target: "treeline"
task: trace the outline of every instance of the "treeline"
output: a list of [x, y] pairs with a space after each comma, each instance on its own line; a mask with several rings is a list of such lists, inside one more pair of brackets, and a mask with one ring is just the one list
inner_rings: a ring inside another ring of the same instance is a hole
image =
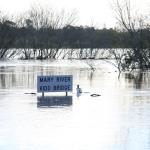
[[[21, 49], [33, 49], [58, 49], [69, 48], [73, 49], [78, 48], [84, 49], [82, 48], [88, 48], [92, 49], [97, 48], [126, 48], [130, 47], [130, 42], [127, 37], [129, 33], [123, 32], [121, 32], [114, 29], [97, 29], [93, 27], [89, 27], [77, 26], [68, 25], [61, 28], [43, 27], [35, 28], [33, 25], [33, 21], [29, 19], [25, 19], [26, 23], [23, 27], [18, 26], [17, 23], [9, 20], [6, 20], [2, 22], [0, 22], [0, 43], [1, 53], [0, 57], [2, 58], [5, 54], [6, 49], [10, 49], [14, 48]], [[4, 50], [4, 52], [1, 51]]]
[[[80, 49], [79, 54], [80, 59], [82, 57], [83, 49], [90, 49], [88, 53], [90, 53], [83, 57], [93, 57], [96, 55], [94, 49], [119, 48], [126, 48], [130, 47], [130, 42], [128, 39], [128, 33], [126, 32], [120, 31], [116, 29], [108, 29], [104, 28], [102, 29], [98, 29], [94, 27], [84, 26], [75, 26], [74, 23], [76, 20], [76, 16], [75, 12], [67, 13], [63, 10], [58, 13], [52, 10], [44, 9], [40, 7], [34, 7], [22, 16], [9, 18], [1, 13], [0, 16], [0, 58], [6, 58], [13, 57], [19, 53], [23, 59], [31, 59], [31, 57], [38, 58], [38, 59], [57, 58], [55, 57], [61, 54], [60, 49], [72, 49], [69, 55], [72, 55], [74, 49]], [[20, 51], [16, 51], [17, 48]]]
[[14, 22], [7, 20], [4, 22], [0, 22], [0, 47], [3, 48], [37, 48], [35, 49], [42, 48], [94, 48], [120, 48], [129, 47], [129, 42], [126, 37], [128, 36], [127, 33], [116, 31], [118, 30], [112, 29], [95, 29], [94, 27], [90, 27], [76, 26], [68, 25], [62, 28], [57, 29], [49, 27], [42, 27], [37, 29], [33, 27], [32, 22], [31, 20], [25, 20], [27, 21], [27, 25], [23, 27], [18, 27], [15, 22]]
[[[10, 20], [4, 20], [0, 22], [0, 58], [10, 57], [14, 56], [19, 53], [22, 53], [23, 59], [30, 59], [32, 54], [36, 55], [36, 58], [42, 59], [51, 58], [55, 58], [58, 53], [60, 49], [90, 49], [91, 51], [94, 49], [100, 49], [123, 48], [131, 48], [133, 43], [132, 39], [130, 37], [130, 33], [126, 31], [120, 31], [116, 29], [107, 29], [105, 28], [101, 29], [97, 29], [93, 27], [89, 27], [68, 25], [59, 28], [50, 26], [40, 26], [36, 28], [32, 19], [25, 19], [25, 22], [23, 26], [19, 26], [17, 23]], [[149, 47], [150, 43], [150, 32], [149, 28], [145, 29], [140, 29], [135, 31], [134, 33], [138, 39], [139, 35], [142, 35], [142, 39], [136, 43], [135, 47], [140, 45], [144, 48]], [[14, 49], [10, 53], [9, 49]], [[20, 50], [16, 52], [15, 48]]]
[[[4, 15], [0, 14], [0, 59], [13, 57], [16, 55], [22, 56], [22, 59], [57, 59], [60, 55], [62, 59], [63, 58], [73, 58], [74, 56], [79, 59], [88, 58], [94, 59], [98, 57], [99, 59], [99, 49], [105, 49], [102, 53], [107, 52], [111, 57], [115, 58], [116, 62], [115, 66], [118, 68], [119, 72], [126, 70], [132, 70], [138, 68], [142, 69], [141, 70], [150, 68], [150, 24], [146, 17], [141, 16], [136, 14], [137, 18], [132, 14], [130, 2], [126, 0], [123, 2], [118, 1], [120, 0], [115, 0], [116, 2], [114, 6], [116, 14], [116, 18], [119, 26], [118, 28], [110, 29], [102, 28], [104, 29], [98, 29], [94, 27], [90, 26], [75, 26], [76, 16], [75, 12], [67, 13], [62, 9], [59, 13], [52, 10], [49, 10], [38, 7], [33, 8], [29, 11], [23, 15], [15, 18], [10, 18]], [[118, 51], [118, 48], [121, 49], [121, 51]]]
[[115, 30], [116, 29], [96, 29], [93, 27], [74, 26], [68, 25], [64, 27], [59, 29], [47, 28], [42, 28], [36, 29], [32, 26], [29, 26], [21, 28], [16, 28], [8, 26], [6, 28], [8, 29], [7, 33], [13, 36], [9, 36], [9, 38], [13, 37], [14, 42], [12, 44], [10, 48], [61, 48], [125, 48], [130, 47], [129, 44], [128, 37], [127, 39], [128, 34], [124, 32], [120, 32]]

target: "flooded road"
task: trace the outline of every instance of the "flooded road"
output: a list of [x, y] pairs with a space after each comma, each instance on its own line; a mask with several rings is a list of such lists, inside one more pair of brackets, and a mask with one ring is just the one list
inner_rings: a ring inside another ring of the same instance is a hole
[[[136, 74], [133, 76], [123, 73], [119, 80], [117, 70], [110, 65], [102, 61], [98, 61], [90, 62], [73, 60], [73, 61], [62, 60], [54, 61], [18, 61], [1, 61], [0, 64], [0, 150], [81, 150], [150, 150], [150, 72], [144, 72], [141, 74]], [[36, 93], [37, 75], [73, 75], [73, 92], [68, 94], [68, 98], [65, 97], [65, 93], [50, 93], [46, 94], [46, 100], [42, 101], [40, 98], [41, 94], [28, 94], [31, 93]], [[79, 96], [76, 95], [76, 87], [78, 83], [82, 89], [83, 93]], [[97, 69], [94, 71], [89, 70], [89, 63], [92, 63]], [[97, 97], [91, 97], [91, 94], [97, 94], [102, 95]]]

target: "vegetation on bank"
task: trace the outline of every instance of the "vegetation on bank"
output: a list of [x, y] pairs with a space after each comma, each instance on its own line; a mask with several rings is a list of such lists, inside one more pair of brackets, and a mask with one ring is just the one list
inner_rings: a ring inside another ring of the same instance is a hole
[[[11, 20], [8, 20], [4, 18], [0, 23], [0, 47], [1, 49], [0, 58], [11, 57], [16, 53], [13, 53], [13, 55], [7, 55], [7, 50], [13, 48], [20, 49], [24, 50], [22, 52], [24, 55], [24, 59], [31, 59], [30, 53], [34, 53], [32, 52], [38, 53], [37, 58], [45, 59], [49, 58], [53, 58], [55, 59], [57, 54], [58, 54], [59, 49], [81, 49], [82, 52], [84, 48], [85, 49], [91, 49], [92, 52], [94, 48], [95, 49], [121, 48], [130, 47], [129, 44], [128, 37], [127, 39], [128, 34], [124, 32], [120, 31], [118, 31], [115, 29], [97, 29], [93, 27], [91, 27], [85, 26], [87, 27], [79, 26], [74, 26], [70, 24], [66, 23], [61, 27], [53, 26], [49, 23], [36, 26], [36, 21], [39, 19], [30, 19], [26, 18], [22, 21], [25, 22], [21, 25]], [[40, 13], [42, 12], [37, 12]], [[38, 50], [39, 52], [36, 51]]]
[[[98, 29], [94, 27], [84, 26], [75, 26], [74, 23], [76, 20], [76, 16], [74, 12], [68, 14], [63, 11], [57, 13], [51, 10], [47, 10], [40, 7], [33, 8], [27, 13], [21, 17], [12, 17], [12, 19], [6, 16], [1, 13], [0, 20], [0, 59], [14, 57], [17, 53], [22, 54], [23, 59], [30, 59], [33, 57], [37, 59], [57, 59], [58, 55], [61, 55], [63, 49], [70, 49], [70, 51], [65, 51], [62, 53], [72, 56], [75, 49], [78, 49], [78, 58], [83, 59], [90, 58], [95, 59], [97, 55], [99, 49], [109, 49], [108, 53], [115, 58], [116, 62], [116, 66], [120, 72], [126, 70], [132, 70], [138, 68], [142, 70], [150, 68], [150, 25], [148, 21], [142, 16], [135, 17], [132, 13], [131, 9], [130, 2], [127, 0], [122, 3], [117, 0], [115, 0], [114, 6], [114, 10], [116, 14], [116, 18], [119, 25], [119, 28], [109, 29], [104, 28], [102, 29]], [[123, 48], [120, 54], [116, 48]], [[16, 51], [16, 49], [20, 49], [20, 51]]]

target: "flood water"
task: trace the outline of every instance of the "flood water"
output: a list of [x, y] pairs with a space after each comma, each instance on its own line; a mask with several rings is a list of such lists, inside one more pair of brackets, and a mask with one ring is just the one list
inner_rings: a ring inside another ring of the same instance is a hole
[[[87, 62], [74, 60], [74, 61], [61, 60], [55, 61], [22, 61], [15, 60], [11, 61], [1, 61], [0, 64], [0, 150], [149, 150], [150, 148], [150, 72], [137, 73], [135, 77], [123, 72], [119, 80], [116, 68], [102, 61]], [[73, 75], [73, 92], [68, 94], [67, 98], [65, 97], [65, 93], [45, 93], [45, 100], [41, 100], [41, 93], [36, 94], [37, 75]], [[76, 87], [78, 83], [84, 92], [80, 96], [76, 94]], [[94, 72], [89, 69], [89, 62], [97, 68]], [[92, 97], [91, 94], [98, 94], [102, 96]]]

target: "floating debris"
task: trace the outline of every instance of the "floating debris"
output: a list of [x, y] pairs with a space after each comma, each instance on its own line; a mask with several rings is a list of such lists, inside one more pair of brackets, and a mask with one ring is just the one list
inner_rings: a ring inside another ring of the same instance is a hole
[[99, 94], [92, 94], [89, 96], [95, 97], [102, 96]]
[[23, 93], [26, 94], [32, 94], [36, 95], [36, 93], [32, 92], [30, 93]]

